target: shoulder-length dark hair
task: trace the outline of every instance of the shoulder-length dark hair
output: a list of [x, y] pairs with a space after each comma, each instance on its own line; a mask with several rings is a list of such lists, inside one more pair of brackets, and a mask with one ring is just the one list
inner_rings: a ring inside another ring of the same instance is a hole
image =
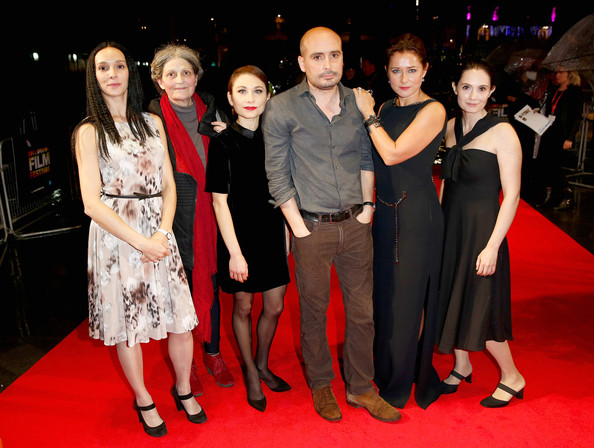
[[[87, 116], [78, 124], [77, 128], [86, 123], [92, 124], [95, 128], [97, 133], [99, 152], [102, 157], [109, 158], [109, 154], [107, 146], [107, 139], [113, 143], [121, 143], [121, 137], [117, 129], [103, 97], [96, 74], [95, 58], [98, 52], [106, 48], [115, 48], [123, 53], [129, 73], [126, 112], [126, 118], [135, 137], [144, 142], [148, 136], [155, 135], [142, 115], [144, 97], [141, 80], [136, 62], [126, 48], [114, 41], [105, 41], [96, 46], [89, 55], [86, 68], [86, 82]], [[72, 142], [74, 148], [75, 129]]]

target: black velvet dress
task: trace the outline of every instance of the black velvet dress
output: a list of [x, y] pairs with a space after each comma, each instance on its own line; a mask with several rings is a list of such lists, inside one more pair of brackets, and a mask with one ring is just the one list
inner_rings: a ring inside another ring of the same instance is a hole
[[243, 292], [262, 292], [289, 283], [290, 279], [286, 249], [284, 217], [280, 209], [274, 207], [271, 201], [265, 169], [265, 154], [263, 137], [260, 129], [254, 132], [244, 128], [235, 122], [227, 129], [210, 140], [208, 162], [206, 172], [206, 190], [210, 192], [228, 194], [228, 202], [237, 238], [248, 267], [249, 275], [247, 281], [241, 283], [229, 278], [229, 253], [219, 231], [218, 239], [217, 274], [221, 289], [226, 293]]
[[510, 265], [507, 239], [500, 245], [495, 274], [488, 276], [476, 275], [476, 261], [479, 254], [486, 246], [495, 225], [499, 211], [501, 186], [498, 160], [495, 154], [479, 149], [461, 149], [466, 144], [502, 120], [488, 113], [462, 138], [461, 120], [457, 120], [455, 127], [457, 144], [453, 148], [449, 148], [442, 166], [442, 177], [446, 180], [442, 204], [445, 223], [444, 246], [440, 292], [438, 335], [438, 349], [445, 353], [451, 353], [454, 348], [472, 351], [484, 350], [487, 340], [503, 341], [512, 339], [511, 315]]
[[[445, 127], [429, 145], [418, 154], [405, 162], [392, 166], [386, 166], [375, 150], [373, 155], [376, 179], [376, 209], [373, 222], [374, 254], [374, 304], [375, 338], [374, 348], [375, 360], [375, 382], [382, 397], [392, 405], [402, 408], [408, 400], [415, 382], [415, 400], [424, 409], [439, 397], [441, 390], [439, 377], [432, 364], [437, 316], [439, 272], [441, 259], [443, 228], [443, 218], [432, 174], [433, 163], [445, 132]], [[392, 101], [384, 103], [380, 115], [382, 125], [393, 140], [397, 139], [412, 122], [420, 110], [433, 100], [428, 100], [424, 102], [402, 107], [396, 106]], [[418, 339], [424, 313], [425, 318], [422, 336]]]

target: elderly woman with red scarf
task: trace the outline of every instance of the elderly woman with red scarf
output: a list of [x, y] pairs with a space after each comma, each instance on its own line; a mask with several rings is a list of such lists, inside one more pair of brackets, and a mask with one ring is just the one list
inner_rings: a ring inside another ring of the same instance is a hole
[[[203, 73], [198, 53], [185, 45], [167, 44], [157, 50], [151, 64], [151, 77], [161, 96], [150, 103], [149, 110], [162, 118], [167, 135], [168, 148], [177, 189], [177, 205], [173, 228], [191, 288], [199, 324], [194, 335], [204, 345], [203, 359], [208, 372], [214, 376], [217, 384], [223, 387], [233, 386], [234, 381], [219, 352], [220, 326], [220, 308], [216, 278], [216, 259], [217, 227], [211, 203], [211, 195], [204, 190], [209, 141], [210, 137], [223, 130], [229, 121], [225, 114], [216, 108], [214, 98], [210, 93], [196, 91], [197, 84]], [[193, 361], [191, 378], [192, 392], [196, 397], [204, 392]]]

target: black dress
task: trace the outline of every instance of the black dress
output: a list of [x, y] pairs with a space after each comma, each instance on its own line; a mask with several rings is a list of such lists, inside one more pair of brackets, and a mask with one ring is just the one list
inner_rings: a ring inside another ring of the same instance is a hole
[[479, 135], [502, 121], [489, 113], [462, 138], [461, 119], [456, 119], [455, 130], [457, 145], [448, 150], [442, 166], [442, 177], [446, 180], [442, 204], [445, 223], [444, 245], [440, 291], [438, 338], [438, 349], [445, 353], [451, 353], [454, 348], [472, 351], [484, 350], [487, 340], [503, 341], [512, 339], [509, 251], [506, 238], [500, 246], [495, 273], [487, 277], [476, 275], [476, 261], [479, 254], [486, 246], [493, 231], [500, 207], [499, 201], [501, 188], [498, 160], [495, 154], [479, 149], [462, 149], [465, 144], [470, 142]]
[[536, 162], [540, 188], [548, 186], [552, 187], [553, 200], [559, 200], [564, 196], [568, 195], [562, 190], [567, 187], [567, 180], [562, 171], [562, 166], [568, 166], [567, 151], [562, 148], [565, 140], [573, 141], [580, 126], [582, 117], [584, 99], [581, 88], [571, 84], [563, 91], [552, 89], [548, 91], [544, 108], [547, 115], [552, 115], [556, 117], [551, 125], [541, 137]]
[[[382, 397], [394, 406], [403, 408], [410, 396], [415, 382], [415, 400], [424, 409], [440, 396], [440, 380], [432, 364], [437, 318], [438, 287], [443, 233], [443, 218], [432, 174], [433, 163], [445, 132], [445, 127], [427, 147], [409, 160], [393, 166], [386, 166], [377, 152], [373, 152], [376, 181], [376, 209], [373, 222], [374, 254], [374, 304], [375, 338], [374, 348], [375, 360], [375, 382]], [[396, 106], [393, 101], [387, 102], [382, 107], [380, 115], [382, 126], [395, 141], [411, 123], [421, 109], [433, 100], [423, 102], [403, 107]], [[423, 334], [419, 342], [419, 334], [424, 313], [425, 318]]]
[[228, 203], [232, 218], [235, 232], [244, 257], [248, 265], [249, 275], [247, 281], [241, 283], [229, 278], [229, 253], [219, 231], [218, 237], [217, 276], [222, 290], [227, 293], [242, 292], [262, 292], [289, 283], [290, 279], [286, 250], [284, 217], [281, 211], [272, 204], [265, 169], [265, 157], [263, 137], [260, 129], [254, 132], [244, 128], [235, 122], [227, 129], [210, 140], [208, 162], [206, 172], [206, 191], [224, 194], [228, 194]]

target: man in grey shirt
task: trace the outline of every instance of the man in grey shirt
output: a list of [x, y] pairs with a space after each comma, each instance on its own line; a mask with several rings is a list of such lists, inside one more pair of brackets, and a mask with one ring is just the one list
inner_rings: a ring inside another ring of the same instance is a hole
[[342, 42], [339, 36], [328, 28], [318, 27], [310, 30], [302, 37], [298, 62], [306, 77], [302, 83], [272, 98], [264, 112], [263, 127], [266, 146], [266, 167], [271, 195], [284, 214], [292, 230], [296, 281], [300, 299], [301, 319], [301, 343], [308, 383], [312, 392], [315, 410], [326, 420], [337, 421], [343, 417], [330, 385], [334, 379], [333, 362], [326, 334], [326, 316], [330, 298], [331, 265], [335, 267], [340, 283], [345, 310], [344, 371], [347, 404], [367, 409], [373, 417], [386, 422], [398, 420], [401, 414], [377, 395], [371, 381], [374, 374], [372, 350], [374, 335], [372, 295], [372, 256], [371, 221], [373, 210], [374, 175], [370, 141], [355, 103], [353, 92], [340, 84], [343, 64]]

